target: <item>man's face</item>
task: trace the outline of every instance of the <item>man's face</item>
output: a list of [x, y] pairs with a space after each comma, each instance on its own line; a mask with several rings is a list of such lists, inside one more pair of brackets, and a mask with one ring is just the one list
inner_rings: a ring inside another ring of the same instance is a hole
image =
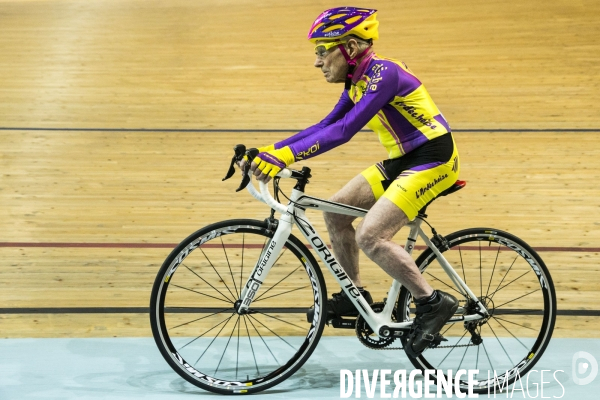
[[[332, 83], [337, 83], [344, 82], [348, 67], [347, 63], [339, 47], [336, 45], [323, 53], [317, 54], [314, 66], [321, 69], [327, 82]], [[326, 43], [327, 42], [317, 42], [317, 44]]]

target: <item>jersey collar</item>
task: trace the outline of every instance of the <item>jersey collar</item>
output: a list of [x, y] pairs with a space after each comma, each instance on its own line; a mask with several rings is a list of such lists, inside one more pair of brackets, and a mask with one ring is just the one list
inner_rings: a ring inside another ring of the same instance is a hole
[[364, 57], [361, 61], [359, 65], [357, 65], [353, 74], [352, 80], [355, 85], [361, 78], [365, 72], [370, 62], [375, 55], [375, 53], [371, 51], [371, 52]]

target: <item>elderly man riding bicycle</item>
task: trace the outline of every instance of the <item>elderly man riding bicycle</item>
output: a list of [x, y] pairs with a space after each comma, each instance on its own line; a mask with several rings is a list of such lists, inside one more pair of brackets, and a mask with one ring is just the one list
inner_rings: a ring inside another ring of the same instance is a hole
[[[357, 217], [326, 213], [325, 220], [335, 255], [364, 298], [372, 304], [371, 294], [363, 289], [359, 268], [359, 249], [411, 292], [417, 306], [417, 316], [407, 345], [409, 354], [417, 356], [428, 346], [445, 323], [452, 317], [458, 306], [456, 297], [441, 291], [434, 291], [422, 275], [410, 255], [391, 240], [400, 229], [416, 217], [418, 211], [455, 182], [459, 173], [459, 156], [448, 124], [421, 82], [403, 62], [379, 56], [373, 51], [373, 41], [378, 39], [378, 24], [375, 9], [338, 7], [323, 12], [313, 23], [307, 37], [315, 46], [316, 58], [314, 66], [320, 68], [328, 83], [344, 83], [345, 87], [336, 106], [322, 121], [284, 140], [259, 149], [259, 154], [252, 162], [251, 170], [258, 180], [267, 182], [283, 168], [297, 161], [314, 157], [347, 142], [366, 125], [375, 132], [390, 157], [373, 165], [354, 178], [333, 196], [330, 200], [370, 210], [355, 230], [351, 222]], [[327, 309], [332, 318], [358, 315], [357, 309], [342, 290], [328, 300]]]

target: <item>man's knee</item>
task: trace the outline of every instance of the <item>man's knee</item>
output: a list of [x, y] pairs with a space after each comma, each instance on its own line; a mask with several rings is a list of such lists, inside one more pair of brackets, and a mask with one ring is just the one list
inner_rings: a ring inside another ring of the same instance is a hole
[[375, 253], [381, 246], [384, 241], [379, 232], [371, 227], [368, 227], [361, 223], [357, 226], [355, 237], [357, 243], [359, 247], [365, 254], [369, 255]]
[[376, 255], [377, 252], [386, 248], [387, 243], [391, 241], [396, 233], [409, 221], [406, 214], [393, 203], [384, 197], [367, 215], [360, 223], [357, 227], [355, 238], [359, 247], [368, 255]]

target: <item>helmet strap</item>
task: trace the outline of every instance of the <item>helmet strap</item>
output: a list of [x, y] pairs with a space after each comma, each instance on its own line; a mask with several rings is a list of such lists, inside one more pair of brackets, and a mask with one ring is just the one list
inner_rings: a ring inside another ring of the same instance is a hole
[[345, 90], [349, 90], [351, 86], [353, 75], [355, 69], [357, 64], [357, 60], [364, 56], [368, 51], [372, 47], [370, 46], [368, 47], [354, 58], [350, 58], [343, 44], [338, 45], [338, 46], [347, 62], [348, 66], [347, 75], [345, 81]]

